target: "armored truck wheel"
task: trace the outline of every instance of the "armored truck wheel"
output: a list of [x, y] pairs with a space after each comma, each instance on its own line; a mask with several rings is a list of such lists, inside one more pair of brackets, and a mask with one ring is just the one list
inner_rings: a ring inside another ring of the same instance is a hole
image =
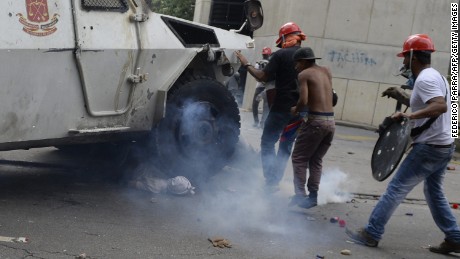
[[234, 152], [240, 131], [240, 117], [238, 107], [233, 96], [222, 84], [213, 79], [205, 77], [194, 77], [174, 86], [174, 91], [169, 98], [166, 111], [166, 117], [161, 121], [156, 129], [155, 140], [160, 166], [168, 174], [172, 176], [182, 175], [197, 181], [206, 179], [220, 170]]

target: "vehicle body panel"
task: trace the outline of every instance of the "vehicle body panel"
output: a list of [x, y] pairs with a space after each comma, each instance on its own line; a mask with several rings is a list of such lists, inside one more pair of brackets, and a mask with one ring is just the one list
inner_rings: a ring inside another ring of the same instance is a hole
[[[205, 73], [223, 83], [228, 77], [222, 73], [222, 66], [229, 63], [235, 72], [238, 66], [234, 51], [242, 50], [249, 58], [253, 57], [253, 42], [248, 36], [147, 11], [144, 2], [138, 7], [128, 0], [129, 8], [126, 12], [109, 12], [83, 9], [79, 0], [37, 0], [41, 7], [30, 12], [31, 0], [19, 1], [8, 0], [0, 3], [1, 9], [8, 14], [0, 16], [1, 31], [0, 38], [0, 150], [6, 150], [68, 144], [88, 143], [106, 141], [148, 133], [163, 116], [168, 92], [181, 75], [188, 71], [195, 73]], [[219, 42], [219, 46], [185, 46], [165, 22], [165, 17], [191, 25], [212, 30]], [[143, 15], [149, 19], [134, 22], [136, 15]]]

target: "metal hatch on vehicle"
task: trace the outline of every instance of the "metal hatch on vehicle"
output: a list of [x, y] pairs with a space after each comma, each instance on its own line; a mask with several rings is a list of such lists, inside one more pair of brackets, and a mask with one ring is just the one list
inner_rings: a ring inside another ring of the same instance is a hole
[[88, 113], [93, 116], [107, 116], [124, 114], [129, 109], [135, 84], [142, 82], [142, 76], [136, 66], [139, 58], [140, 45], [136, 26], [138, 21], [131, 21], [137, 7], [127, 0], [73, 0], [76, 41], [76, 58]]

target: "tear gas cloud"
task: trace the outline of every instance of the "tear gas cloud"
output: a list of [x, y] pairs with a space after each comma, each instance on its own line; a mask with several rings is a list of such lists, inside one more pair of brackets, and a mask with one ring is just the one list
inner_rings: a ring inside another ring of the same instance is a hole
[[[191, 202], [183, 202], [181, 209], [177, 212], [186, 216], [181, 224], [194, 224], [198, 226], [201, 232], [209, 236], [224, 236], [229, 239], [237, 240], [240, 245], [245, 243], [246, 237], [248, 242], [254, 243], [254, 237], [271, 240], [273, 244], [286, 242], [286, 240], [300, 238], [305, 242], [317, 241], [321, 235], [317, 232], [325, 232], [321, 230], [314, 230], [321, 224], [312, 224], [307, 219], [311, 212], [295, 207], [288, 207], [289, 199], [293, 194], [292, 166], [290, 159], [283, 179], [280, 185], [281, 190], [274, 194], [267, 194], [264, 190], [264, 181], [260, 157], [257, 145], [252, 146], [245, 141], [244, 137], [240, 135], [240, 140], [237, 144], [236, 150], [229, 162], [220, 172], [200, 172], [204, 175], [214, 175], [198, 181], [192, 181], [192, 185], [197, 187], [197, 194], [193, 196]], [[347, 175], [338, 169], [332, 169], [324, 168], [318, 198], [319, 206], [328, 203], [342, 203], [350, 200]], [[294, 255], [305, 253], [304, 248], [292, 245], [288, 252]], [[177, 170], [176, 175], [183, 175], [192, 165], [188, 167]], [[213, 160], [213, 153], [209, 153], [207, 159]], [[194, 111], [188, 114], [197, 114], [200, 112]], [[327, 242], [327, 234], [322, 239]], [[179, 195], [176, 199], [182, 199]]]
[[323, 205], [329, 203], [343, 203], [348, 201], [352, 199], [352, 196], [350, 192], [349, 187], [351, 184], [346, 174], [338, 169], [328, 169], [323, 172], [321, 180], [320, 188], [318, 196], [318, 204]]
[[[309, 211], [295, 207], [287, 207], [293, 192], [292, 168], [289, 163], [280, 186], [281, 190], [274, 194], [265, 194], [264, 189], [264, 181], [259, 154], [242, 140], [238, 144], [237, 153], [229, 165], [211, 179], [202, 189], [198, 206], [194, 203], [188, 207], [184, 208], [184, 212], [199, 219], [202, 230], [210, 236], [219, 235], [238, 241], [239, 245], [247, 243], [253, 244], [259, 239], [285, 248], [290, 255], [295, 257], [305, 254], [305, 247], [297, 245], [300, 243], [317, 242], [327, 242], [330, 236], [326, 229], [321, 229], [321, 225], [308, 220], [307, 217], [316, 217], [318, 221], [323, 220], [317, 214], [318, 209], [314, 208]], [[347, 201], [351, 198], [347, 188], [348, 182], [347, 175], [338, 169], [324, 169], [318, 200], [320, 206], [329, 203], [342, 203]], [[261, 249], [267, 249], [262, 244]], [[334, 231], [340, 231], [337, 227]]]

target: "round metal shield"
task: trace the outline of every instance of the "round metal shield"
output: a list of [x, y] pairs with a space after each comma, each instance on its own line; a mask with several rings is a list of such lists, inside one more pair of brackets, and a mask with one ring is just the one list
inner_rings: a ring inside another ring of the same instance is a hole
[[374, 148], [371, 161], [371, 165], [373, 177], [378, 181], [383, 181], [389, 177], [397, 167], [405, 152], [410, 139], [410, 134], [411, 128], [408, 119], [404, 119], [399, 122], [394, 122], [382, 132]]

